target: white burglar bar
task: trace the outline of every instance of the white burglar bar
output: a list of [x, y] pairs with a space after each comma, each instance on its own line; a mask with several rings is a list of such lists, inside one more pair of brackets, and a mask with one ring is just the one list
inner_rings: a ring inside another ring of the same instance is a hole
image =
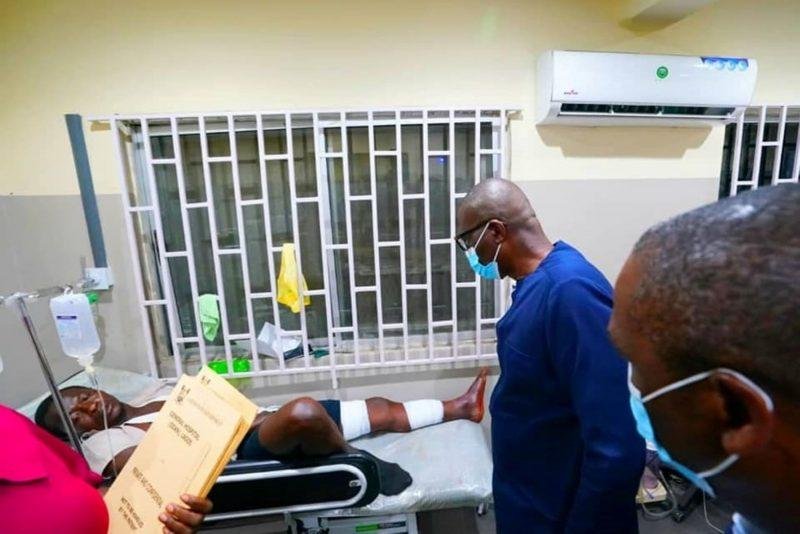
[[[751, 107], [739, 116], [735, 126], [735, 131], [730, 150], [730, 182], [727, 195], [733, 196], [744, 190], [756, 189], [760, 186], [784, 183], [797, 183], [800, 172], [800, 136], [795, 129], [795, 139], [793, 144], [786, 139], [787, 126], [791, 125], [797, 129], [800, 124], [800, 105], [764, 105]], [[769, 173], [762, 168], [762, 162], [765, 151], [771, 148], [774, 150]], [[791, 168], [784, 164], [784, 156], [787, 150], [794, 156]], [[745, 132], [751, 132], [755, 127], [755, 137], [751, 153], [749, 136]], [[767, 131], [775, 131], [775, 139], [767, 139]], [[742, 177], [742, 169], [749, 170], [748, 174]]]
[[[397, 109], [224, 112], [187, 114], [119, 115], [103, 118], [111, 124], [121, 183], [124, 187], [123, 204], [150, 371], [161, 378], [194, 371], [211, 360], [226, 360], [229, 376], [242, 377], [327, 372], [336, 388], [338, 372], [379, 367], [396, 368], [492, 359], [497, 355], [482, 348], [487, 336], [505, 310], [507, 286], [495, 282], [491, 317], [482, 313], [482, 281], [459, 279], [457, 272], [464, 259], [451, 237], [456, 233], [457, 201], [465, 196], [463, 172], [471, 171], [475, 180], [508, 174], [508, 116], [514, 109], [497, 107], [465, 109]], [[298, 270], [299, 328], [283, 329], [281, 316], [290, 313], [277, 302], [280, 242], [275, 236], [294, 242]], [[217, 290], [221, 335], [212, 343], [204, 338], [198, 304], [200, 286], [210, 276]], [[254, 303], [265, 304], [279, 333], [277, 348], [290, 338], [301, 341], [294, 354], [260, 355], [257, 339], [262, 323]], [[459, 328], [459, 290], [474, 294], [474, 316], [470, 310], [467, 330]], [[210, 237], [206, 256], [197, 250], [200, 229], [192, 227], [195, 213], [207, 215]], [[165, 197], [155, 167], [172, 170], [177, 183], [177, 200]], [[181, 231], [183, 250], [167, 250], [163, 220]], [[196, 169], [204, 199], [189, 198], [187, 167]], [[226, 136], [230, 155], [211, 153], [210, 136]], [[441, 187], [431, 188], [431, 157], [445, 170]], [[433, 287], [433, 270], [452, 285], [447, 299]], [[173, 153], [154, 155], [150, 143], [160, 137], [168, 139]], [[354, 242], [354, 228], [371, 225], [371, 243]], [[144, 243], [135, 221], [147, 217], [154, 228]], [[233, 373], [234, 358], [245, 355], [251, 363], [249, 371]], [[397, 217], [398, 229], [382, 239], [378, 228]], [[448, 140], [444, 147], [430, 147], [431, 127]], [[136, 176], [127, 161], [137, 158], [145, 162], [143, 176]], [[357, 269], [374, 274], [374, 283], [358, 285]], [[182, 136], [196, 136], [198, 153], [187, 152]], [[188, 265], [188, 279], [179, 278], [170, 261]], [[319, 223], [319, 239], [308, 234], [311, 213]], [[373, 298], [376, 306], [374, 317], [369, 307], [358, 307], [358, 298]], [[269, 280], [269, 289], [261, 289], [251, 280], [260, 273]], [[373, 260], [356, 264], [359, 254], [371, 247]], [[238, 272], [225, 272], [222, 262], [241, 262]], [[164, 310], [166, 321], [151, 321], [151, 310]], [[380, 211], [386, 198], [398, 205], [387, 213]], [[375, 144], [379, 127], [383, 144], [393, 138], [394, 148]], [[151, 247], [155, 263], [142, 257], [142, 247]], [[331, 146], [325, 134], [338, 135], [340, 146]], [[358, 128], [366, 132], [366, 149], [359, 144]], [[779, 139], [782, 143], [787, 112], [784, 106]], [[250, 209], [263, 214], [263, 223], [255, 224]], [[148, 284], [158, 283], [159, 295], [148, 294]], [[435, 215], [446, 208], [450, 216], [442, 223]], [[304, 291], [301, 276], [316, 276]], [[312, 147], [303, 141], [303, 131], [313, 134]], [[420, 260], [412, 272], [407, 262], [413, 257]], [[231, 171], [212, 175], [212, 165]], [[468, 142], [457, 146], [456, 137], [465, 134]], [[473, 343], [475, 350], [459, 351], [459, 346]], [[235, 324], [246, 325], [246, 331], [230, 331]], [[370, 208], [372, 217], [353, 218]], [[244, 144], [255, 134], [256, 141], [243, 150]], [[133, 134], [142, 144], [125, 142]], [[315, 186], [314, 195], [299, 187]], [[266, 135], [278, 145], [266, 146]], [[300, 249], [314, 253], [308, 259]], [[208, 256], [209, 265], [197, 264]], [[198, 346], [193, 355], [187, 345]], [[381, 277], [390, 274], [388, 286]], [[321, 265], [314, 263], [317, 250]]]

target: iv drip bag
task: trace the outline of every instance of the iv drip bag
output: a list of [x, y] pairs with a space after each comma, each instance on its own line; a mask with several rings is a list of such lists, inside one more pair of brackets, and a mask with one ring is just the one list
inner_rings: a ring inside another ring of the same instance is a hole
[[79, 363], [84, 366], [91, 365], [95, 353], [99, 350], [101, 345], [89, 300], [85, 294], [80, 293], [76, 294], [65, 294], [51, 299], [50, 304], [51, 313], [55, 322], [58, 335], [64, 353], [68, 356], [78, 359]]

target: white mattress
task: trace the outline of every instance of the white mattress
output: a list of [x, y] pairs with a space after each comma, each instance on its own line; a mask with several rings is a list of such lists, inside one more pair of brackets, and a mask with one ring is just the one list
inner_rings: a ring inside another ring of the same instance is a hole
[[[396, 463], [409, 472], [413, 480], [412, 485], [401, 494], [389, 497], [381, 495], [367, 507], [336, 510], [323, 513], [331, 516], [384, 514], [450, 508], [476, 505], [491, 499], [492, 459], [481, 425], [467, 421], [454, 421], [417, 430], [410, 433], [389, 433], [355, 440], [352, 444], [373, 454], [386, 461]], [[97, 367], [97, 375], [101, 388], [111, 393], [124, 402], [130, 401], [161, 381], [133, 372]], [[87, 375], [81, 372], [62, 383], [61, 387], [72, 385], [90, 386]], [[47, 394], [42, 395], [18, 410], [32, 419], [37, 406]]]
[[351, 445], [366, 450], [384, 460], [397, 463], [411, 474], [413, 481], [412, 485], [401, 494], [389, 497], [381, 495], [368, 506], [324, 512], [320, 515], [339, 516], [385, 514], [473, 506], [491, 500], [492, 461], [490, 452], [480, 424], [461, 420], [425, 428], [409, 433], [391, 433], [355, 440]]

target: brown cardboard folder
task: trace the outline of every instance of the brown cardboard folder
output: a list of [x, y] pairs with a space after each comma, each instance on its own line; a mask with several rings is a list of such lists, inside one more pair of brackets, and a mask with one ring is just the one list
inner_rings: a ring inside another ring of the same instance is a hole
[[163, 526], [157, 519], [168, 503], [181, 503], [180, 495], [184, 493], [206, 496], [249, 429], [258, 408], [219, 375], [204, 367], [196, 377], [183, 376], [178, 382], [142, 441], [104, 497], [110, 516], [109, 534], [128, 532], [160, 533]]

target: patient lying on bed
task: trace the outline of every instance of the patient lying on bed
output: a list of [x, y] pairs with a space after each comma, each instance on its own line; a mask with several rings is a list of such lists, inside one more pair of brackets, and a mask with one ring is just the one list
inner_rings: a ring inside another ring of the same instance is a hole
[[[467, 391], [458, 398], [446, 401], [422, 400], [400, 403], [378, 397], [360, 401], [316, 400], [306, 397], [297, 398], [273, 411], [262, 409], [236, 452], [239, 460], [258, 460], [287, 458], [297, 455], [318, 456], [354, 450], [347, 442], [375, 432], [408, 432], [422, 427], [458, 419], [465, 419], [480, 423], [484, 414], [484, 394], [488, 369], [483, 368]], [[103, 403], [95, 389], [73, 386], [60, 390], [77, 432], [84, 435], [83, 446], [87, 460], [94, 471], [108, 475], [113, 474], [113, 468], [120, 470], [143, 438], [171, 390], [165, 386], [132, 404], [127, 404], [102, 391]], [[398, 466], [373, 457], [378, 462], [383, 494], [392, 495], [399, 493], [411, 484], [411, 477]], [[52, 398], [48, 397], [37, 407], [35, 422], [62, 440], [67, 438]], [[109, 429], [104, 431], [103, 404]]]

